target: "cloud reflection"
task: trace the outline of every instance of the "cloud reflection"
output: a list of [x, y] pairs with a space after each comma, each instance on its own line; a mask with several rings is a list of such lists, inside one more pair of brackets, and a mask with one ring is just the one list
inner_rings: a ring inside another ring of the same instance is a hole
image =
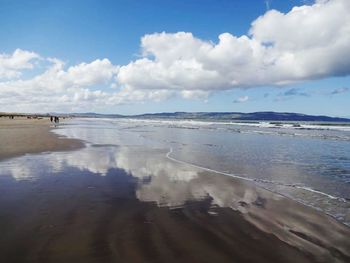
[[[147, 150], [143, 147], [129, 147], [107, 146], [89, 146], [83, 149], [71, 152], [48, 153], [37, 155], [29, 155], [13, 159], [0, 163], [0, 176], [11, 176], [17, 180], [38, 180], [44, 176], [51, 176], [70, 168], [76, 168], [80, 170], [103, 176], [108, 174], [114, 176], [113, 169], [117, 168], [125, 170], [127, 174], [139, 179], [135, 196], [141, 201], [155, 203], [160, 206], [179, 207], [185, 207], [188, 202], [194, 201], [209, 200], [208, 214], [219, 215], [222, 208], [230, 208], [241, 213], [244, 218], [261, 230], [272, 234], [285, 242], [299, 248], [324, 257], [331, 257], [330, 252], [335, 249], [340, 253], [350, 256], [349, 252], [350, 242], [347, 238], [348, 229], [331, 218], [321, 213], [304, 206], [294, 201], [260, 188], [251, 183], [221, 175], [205, 172], [190, 166], [174, 162], [165, 158], [166, 150]], [[327, 241], [322, 237], [327, 236]]]

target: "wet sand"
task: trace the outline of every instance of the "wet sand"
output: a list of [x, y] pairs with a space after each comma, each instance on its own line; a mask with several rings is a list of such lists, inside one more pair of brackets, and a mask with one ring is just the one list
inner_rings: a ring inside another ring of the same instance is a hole
[[[49, 177], [39, 181], [34, 185], [29, 182], [13, 183], [14, 182], [2, 183], [0, 187], [3, 196], [0, 200], [1, 216], [1, 231], [0, 244], [1, 258], [5, 262], [158, 262], [346, 262], [349, 258], [342, 249], [327, 247], [329, 242], [317, 244], [323, 237], [312, 240], [312, 237], [288, 233], [308, 245], [304, 251], [281, 240], [274, 233], [261, 231], [258, 227], [246, 220], [241, 213], [230, 208], [215, 207], [216, 215], [210, 215], [210, 198], [199, 201], [190, 201], [178, 208], [159, 207], [153, 202], [140, 202], [134, 195], [137, 182], [122, 170], [114, 170], [104, 177], [74, 171], [74, 180], [68, 175], [61, 174], [57, 177]], [[270, 226], [275, 227], [274, 221]]]
[[49, 151], [60, 151], [71, 150], [83, 147], [83, 143], [78, 140], [63, 138], [61, 138], [56, 134], [49, 132], [53, 125], [48, 118], [38, 119], [28, 119], [25, 117], [17, 117], [13, 120], [6, 117], [0, 117], [0, 160], [6, 159], [11, 157], [23, 155], [29, 153], [37, 153]]
[[[289, 199], [258, 187], [252, 183], [229, 177], [200, 170], [168, 160], [164, 149], [147, 149], [143, 147], [122, 147], [102, 144], [89, 146], [79, 150], [67, 152], [55, 152], [42, 155], [29, 155], [0, 162], [0, 262], [85, 262], [263, 262], [350, 262], [350, 229], [329, 216]], [[26, 128], [22, 123], [13, 125], [13, 130], [24, 129], [34, 129], [30, 123]], [[49, 127], [43, 123], [35, 129], [48, 131]]]

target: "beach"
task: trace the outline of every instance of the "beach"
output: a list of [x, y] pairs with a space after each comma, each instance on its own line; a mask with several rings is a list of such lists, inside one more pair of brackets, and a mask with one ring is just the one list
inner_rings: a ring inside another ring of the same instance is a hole
[[61, 151], [65, 150], [76, 149], [84, 145], [79, 141], [65, 138], [61, 138], [55, 134], [50, 132], [49, 131], [53, 128], [54, 124], [50, 122], [50, 118], [42, 118], [38, 119], [23, 117], [17, 117], [14, 119], [10, 119], [6, 116], [0, 118], [0, 160], [29, 153], [38, 153], [48, 151]]
[[266, 0], [246, 1], [240, 0], [86, 1], [5, 0], [0, 3], [0, 263], [303, 263], [350, 263], [350, 0]]
[[[211, 148], [222, 148], [201, 144], [213, 158], [211, 159], [185, 142], [184, 138], [197, 143], [202, 134], [195, 129], [174, 129], [172, 124], [163, 128], [120, 120], [70, 120], [55, 128], [47, 119], [37, 120], [0, 120], [0, 132], [1, 146], [0, 177], [0, 258], [5, 262], [350, 262], [350, 228], [323, 212], [265, 188], [241, 174], [234, 177], [227, 163], [221, 163], [214, 158], [217, 153]], [[224, 170], [215, 169], [211, 162], [218, 162]], [[218, 143], [210, 132], [211, 142]], [[172, 141], [166, 141], [166, 137], [171, 135]], [[257, 145], [256, 137], [252, 137]], [[180, 137], [181, 144], [176, 141]]]

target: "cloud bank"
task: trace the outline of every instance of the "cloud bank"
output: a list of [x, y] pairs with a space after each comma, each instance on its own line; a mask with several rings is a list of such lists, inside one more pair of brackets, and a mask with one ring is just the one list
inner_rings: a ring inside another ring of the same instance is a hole
[[159, 101], [178, 96], [188, 99], [206, 99], [211, 93], [236, 88], [251, 88], [269, 85], [281, 86], [298, 82], [350, 74], [350, 0], [318, 0], [314, 4], [295, 7], [286, 14], [275, 10], [269, 10], [252, 22], [248, 35], [236, 36], [230, 33], [219, 34], [217, 42], [200, 39], [188, 32], [146, 34], [141, 39], [141, 57], [125, 65], [114, 65], [106, 58], [67, 67], [59, 59], [43, 58], [51, 63], [46, 71], [30, 79], [24, 80], [20, 78], [23, 70], [33, 69], [36, 62], [43, 59], [36, 53], [18, 49], [11, 54], [0, 54], [0, 104], [2, 108], [16, 104], [17, 111], [30, 109], [74, 111], [84, 110], [87, 108], [96, 110], [105, 105], [116, 105], [150, 100]]

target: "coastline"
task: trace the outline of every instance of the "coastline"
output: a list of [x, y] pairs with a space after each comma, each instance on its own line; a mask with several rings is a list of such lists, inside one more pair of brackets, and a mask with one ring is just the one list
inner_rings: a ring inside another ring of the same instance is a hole
[[78, 149], [84, 147], [84, 145], [82, 141], [75, 139], [63, 138], [51, 131], [53, 128], [52, 124], [48, 118], [32, 119], [28, 119], [24, 117], [18, 117], [12, 120], [2, 116], [0, 119], [0, 161], [10, 158], [24, 155], [28, 153], [37, 153], [49, 151], [65, 151]]

